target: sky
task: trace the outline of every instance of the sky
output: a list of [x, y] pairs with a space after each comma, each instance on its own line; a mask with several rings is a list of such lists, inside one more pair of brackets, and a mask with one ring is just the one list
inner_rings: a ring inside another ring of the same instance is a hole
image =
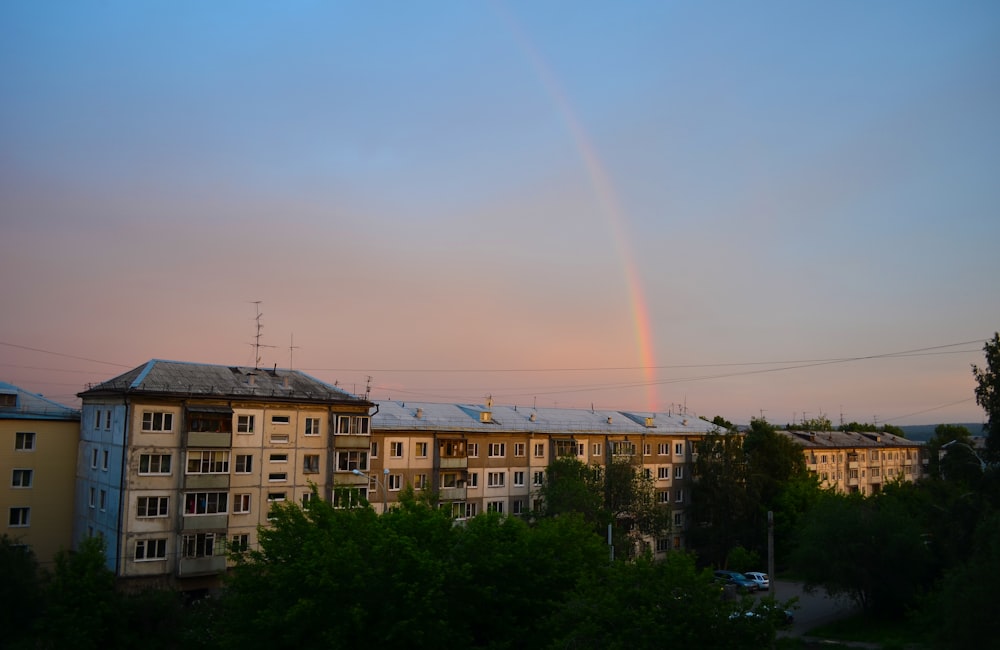
[[991, 1], [695, 2], [488, 2], [8, 1], [0, 12], [0, 379], [74, 406], [78, 391], [153, 359], [297, 369], [373, 399], [504, 404], [692, 413], [744, 423], [757, 416], [781, 425], [812, 418], [900, 425], [983, 421], [970, 365], [984, 363], [983, 344], [1000, 326], [1000, 4]]

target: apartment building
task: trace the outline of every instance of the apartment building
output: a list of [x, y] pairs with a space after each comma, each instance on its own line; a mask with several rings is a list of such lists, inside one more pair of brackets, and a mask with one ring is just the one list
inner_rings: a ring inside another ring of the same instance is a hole
[[255, 545], [258, 525], [266, 525], [270, 504], [288, 500], [307, 501], [315, 486], [321, 498], [334, 499], [336, 484], [367, 490], [367, 481], [339, 462], [350, 454], [366, 459], [370, 446], [370, 402], [297, 371], [152, 360], [117, 377], [91, 387], [79, 394], [82, 401], [79, 450], [76, 459], [76, 495], [73, 533], [75, 542], [86, 536], [101, 535], [107, 542], [107, 564], [120, 578], [176, 585], [186, 589], [213, 586], [226, 567], [226, 544]]
[[0, 382], [0, 475], [6, 483], [0, 493], [0, 512], [4, 518], [0, 532], [18, 543], [29, 545], [43, 566], [50, 566], [58, 551], [70, 548], [72, 537], [73, 479], [79, 433], [80, 412], [76, 410], [4, 382]]
[[860, 432], [826, 431], [818, 432], [778, 431], [802, 447], [808, 469], [819, 476], [822, 487], [845, 493], [858, 492], [864, 495], [879, 493], [885, 483], [894, 480], [916, 481], [925, 475], [928, 461], [923, 451], [923, 444], [883, 432]]
[[437, 491], [442, 507], [449, 508], [458, 521], [489, 511], [519, 516], [537, 508], [547, 466], [557, 457], [570, 455], [587, 464], [605, 466], [615, 458], [625, 458], [654, 480], [658, 501], [672, 510], [674, 526], [670, 536], [652, 542], [657, 553], [684, 546], [685, 509], [689, 502], [694, 443], [716, 428], [711, 423], [685, 415], [585, 409], [525, 408], [510, 406], [416, 402], [381, 401], [372, 421], [372, 444], [368, 466], [357, 468], [370, 476], [369, 499], [378, 510], [393, 506], [404, 486]]

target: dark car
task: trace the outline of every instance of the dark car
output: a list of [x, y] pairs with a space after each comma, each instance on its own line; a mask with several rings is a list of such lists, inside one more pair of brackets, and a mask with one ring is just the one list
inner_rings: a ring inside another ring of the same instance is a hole
[[739, 572], [723, 570], [716, 570], [714, 573], [716, 580], [725, 584], [731, 584], [736, 586], [741, 591], [749, 593], [758, 591], [758, 584], [745, 576]]

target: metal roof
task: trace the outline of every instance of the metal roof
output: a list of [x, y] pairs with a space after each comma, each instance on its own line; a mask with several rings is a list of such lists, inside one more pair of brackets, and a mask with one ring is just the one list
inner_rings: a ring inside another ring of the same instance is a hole
[[923, 446], [923, 442], [911, 440], [883, 432], [860, 432], [826, 431], [811, 432], [778, 430], [779, 432], [803, 447], [813, 449], [860, 448], [915, 447]]
[[264, 369], [154, 359], [123, 374], [89, 388], [77, 395], [83, 399], [110, 395], [137, 394], [156, 396], [259, 399], [286, 401], [353, 402], [365, 405], [368, 401], [299, 371], [278, 368]]
[[[372, 418], [372, 429], [384, 431], [410, 431], [484, 433], [538, 433], [640, 435], [664, 434], [685, 435], [703, 435], [718, 429], [715, 425], [695, 417], [667, 413], [637, 412], [609, 410], [548, 408], [523, 408], [497, 405], [396, 401], [380, 401], [378, 411]], [[485, 419], [481, 413], [489, 413]], [[651, 426], [645, 426], [648, 418]]]
[[80, 420], [80, 411], [61, 404], [37, 394], [22, 389], [14, 385], [4, 382], [0, 382], [0, 394], [15, 395], [15, 406], [0, 406], [0, 419], [33, 419], [56, 420]]

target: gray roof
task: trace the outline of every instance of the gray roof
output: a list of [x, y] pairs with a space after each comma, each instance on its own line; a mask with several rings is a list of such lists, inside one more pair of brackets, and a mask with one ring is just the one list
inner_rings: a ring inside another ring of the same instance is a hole
[[[692, 435], [703, 435], [718, 429], [713, 424], [692, 416], [661, 413], [606, 410], [548, 408], [519, 408], [515, 406], [398, 401], [381, 401], [372, 421], [372, 428], [383, 431], [411, 431], [481, 433], [537, 433], [641, 435], [659, 434]], [[483, 422], [480, 415], [489, 411], [489, 422]], [[645, 425], [650, 417], [650, 426]]]
[[911, 440], [883, 432], [858, 432], [828, 431], [812, 432], [779, 430], [779, 432], [805, 448], [825, 449], [852, 448], [918, 447], [923, 446], [922, 442]]
[[266, 369], [172, 361], [154, 359], [114, 378], [90, 387], [78, 396], [82, 398], [135, 394], [153, 396], [259, 399], [271, 401], [353, 402], [363, 405], [368, 401], [299, 371], [278, 368]]
[[0, 382], [0, 394], [15, 396], [15, 406], [0, 406], [0, 419], [32, 419], [55, 420], [79, 420], [80, 416], [79, 410], [63, 405], [37, 394], [29, 392], [7, 382]]

